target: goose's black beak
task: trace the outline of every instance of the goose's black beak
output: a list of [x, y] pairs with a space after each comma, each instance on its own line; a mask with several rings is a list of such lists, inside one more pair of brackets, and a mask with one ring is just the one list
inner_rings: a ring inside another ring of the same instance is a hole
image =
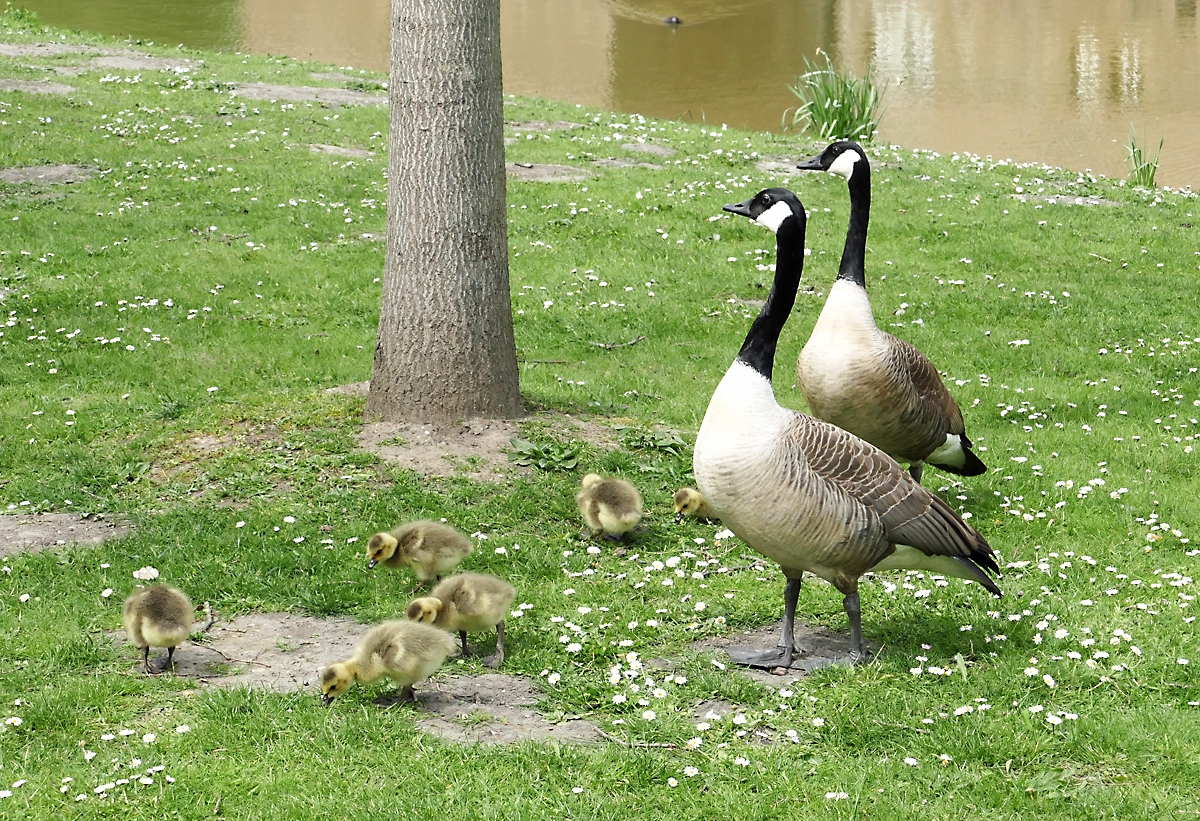
[[368, 565], [369, 569], [373, 569], [377, 564], [379, 560], [373, 559], [371, 559]]
[[675, 523], [680, 523], [685, 515], [683, 511], [676, 512], [676, 514], [674, 519]]
[[736, 214], [753, 219], [750, 207], [753, 199], [735, 204], [726, 204], [722, 207], [724, 211]]
[[323, 694], [321, 698], [321, 702], [323, 706], [329, 706], [333, 702], [335, 697], [327, 694]]
[[822, 162], [822, 155], [817, 155], [801, 162], [795, 167], [800, 170], [809, 170], [818, 171], [825, 170], [825, 166]]

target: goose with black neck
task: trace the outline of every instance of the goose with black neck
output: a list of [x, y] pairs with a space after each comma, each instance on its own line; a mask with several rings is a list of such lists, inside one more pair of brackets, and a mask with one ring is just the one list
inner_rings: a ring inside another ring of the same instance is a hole
[[976, 581], [997, 596], [1001, 592], [987, 574], [1000, 572], [985, 538], [960, 519], [942, 500], [921, 486], [883, 451], [832, 424], [778, 405], [770, 380], [779, 336], [792, 309], [803, 269], [806, 213], [798, 198], [788, 189], [769, 188], [743, 203], [723, 207], [772, 229], [777, 238], [776, 272], [772, 290], [738, 353], [711, 398], [694, 448], [694, 470], [699, 490], [715, 514], [747, 545], [780, 565], [786, 577], [783, 629], [775, 649], [733, 648], [728, 652], [735, 663], [764, 668], [791, 667], [797, 653], [792, 629], [804, 571], [828, 580], [842, 593], [851, 632], [849, 662], [865, 660], [858, 579], [867, 570], [918, 569]]
[[869, 441], [900, 462], [909, 463], [911, 475], [920, 482], [924, 462], [956, 475], [973, 476], [986, 472], [986, 467], [972, 449], [961, 410], [932, 363], [918, 348], [877, 328], [866, 288], [865, 258], [871, 194], [870, 164], [862, 147], [852, 141], [833, 142], [819, 155], [796, 166], [803, 170], [824, 170], [846, 179], [850, 196], [850, 219], [838, 274], [808, 341], [797, 359], [796, 379], [812, 413]]

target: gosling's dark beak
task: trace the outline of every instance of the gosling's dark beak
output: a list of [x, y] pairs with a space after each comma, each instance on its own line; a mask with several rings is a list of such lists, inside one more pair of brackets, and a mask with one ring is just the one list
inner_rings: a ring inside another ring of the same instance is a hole
[[822, 155], [817, 155], [801, 162], [795, 167], [800, 170], [810, 170], [819, 171], [824, 170], [824, 166], [822, 163]]
[[321, 698], [322, 705], [327, 707], [333, 702], [335, 697], [331, 695], [327, 694], [323, 694]]
[[675, 523], [680, 523], [685, 515], [683, 511], [676, 512], [676, 514], [674, 519]]
[[379, 560], [373, 559], [371, 559], [368, 565], [369, 569], [373, 569], [377, 564]]
[[753, 219], [750, 207], [753, 199], [736, 204], [726, 204], [722, 207], [724, 211], [736, 214]]

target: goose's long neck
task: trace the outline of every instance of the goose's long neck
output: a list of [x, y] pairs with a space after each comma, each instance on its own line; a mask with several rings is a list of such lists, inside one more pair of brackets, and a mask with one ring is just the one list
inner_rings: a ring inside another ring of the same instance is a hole
[[775, 276], [772, 289], [764, 306], [754, 321], [737, 357], [770, 381], [777, 344], [781, 332], [794, 305], [803, 268], [804, 256], [805, 218], [793, 216], [782, 223], [777, 230], [777, 255]]
[[866, 239], [869, 219], [871, 190], [869, 165], [865, 157], [854, 164], [854, 170], [848, 182], [851, 203], [849, 225], [838, 274], [838, 280], [848, 280], [865, 288], [865, 259]]

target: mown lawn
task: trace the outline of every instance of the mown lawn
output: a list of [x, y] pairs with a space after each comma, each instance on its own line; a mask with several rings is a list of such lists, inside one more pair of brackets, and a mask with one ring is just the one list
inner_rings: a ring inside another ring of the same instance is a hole
[[[92, 67], [86, 52], [0, 57], [0, 77], [70, 84], [69, 94], [0, 91], [0, 167], [77, 163], [91, 176], [70, 185], [0, 183], [0, 510], [118, 514], [135, 525], [125, 540], [5, 557], [0, 583], [0, 818], [296, 817], [579, 818], [1182, 818], [1200, 811], [1200, 656], [1194, 623], [1198, 490], [1200, 204], [1190, 192], [1141, 190], [1074, 171], [888, 146], [870, 149], [875, 189], [866, 271], [879, 324], [924, 349], [953, 386], [989, 474], [962, 482], [928, 469], [925, 481], [964, 514], [1003, 556], [1005, 598], [993, 601], [976, 586], [913, 574], [864, 581], [864, 632], [884, 649], [868, 665], [820, 670], [783, 692], [750, 680], [691, 643], [779, 618], [781, 574], [745, 568], [748, 548], [711, 525], [671, 523], [670, 493], [690, 481], [690, 439], [770, 284], [773, 237], [719, 209], [774, 184], [794, 188], [810, 210], [806, 285], [781, 341], [775, 383], [781, 403], [804, 407], [791, 372], [838, 265], [849, 203], [841, 179], [787, 170], [819, 147], [802, 139], [506, 97], [510, 162], [574, 165], [593, 174], [583, 182], [509, 182], [510, 273], [525, 402], [619, 426], [617, 451], [581, 443], [578, 466], [491, 483], [418, 477], [355, 448], [363, 401], [324, 389], [369, 379], [384, 260], [386, 107], [255, 100], [230, 93], [241, 82], [374, 89], [387, 78], [356, 71], [347, 81], [312, 79], [316, 66], [287, 58], [190, 52], [49, 30], [11, 10], [0, 18], [0, 42], [116, 46], [191, 63], [159, 71]], [[187, 681], [135, 675], [135, 650], [111, 639], [136, 569], [149, 565], [224, 616], [279, 609], [380, 620], [402, 612], [410, 580], [366, 569], [361, 546], [373, 531], [413, 517], [445, 518], [477, 541], [467, 567], [508, 578], [526, 608], [509, 620], [506, 671], [538, 680], [547, 716], [583, 716], [632, 745], [457, 747], [416, 730], [414, 712], [371, 707], [376, 688], [358, 688], [325, 710], [315, 695], [197, 690]], [[646, 495], [647, 529], [625, 555], [581, 541], [573, 494], [585, 471], [625, 475]], [[840, 594], [813, 579], [802, 590], [799, 609], [808, 623], [844, 629]], [[550, 425], [528, 424], [525, 437], [547, 446], [558, 441]], [[735, 705], [712, 719], [692, 715], [705, 700]], [[374, 152], [352, 157], [309, 151], [312, 143]], [[666, 157], [628, 147], [645, 142], [675, 150]], [[575, 123], [571, 129], [529, 130], [532, 121]]]

